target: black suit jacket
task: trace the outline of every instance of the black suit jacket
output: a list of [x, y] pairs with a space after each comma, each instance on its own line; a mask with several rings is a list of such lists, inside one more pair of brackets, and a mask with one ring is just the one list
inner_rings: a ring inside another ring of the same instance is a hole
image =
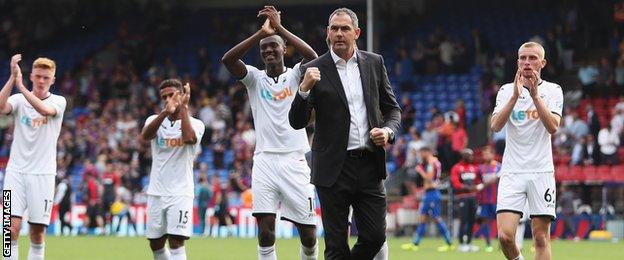
[[[308, 67], [317, 67], [321, 73], [321, 79], [311, 90], [307, 99], [303, 99], [298, 93], [292, 103], [289, 118], [291, 126], [297, 130], [306, 127], [310, 119], [311, 109], [315, 110], [315, 129], [312, 147], [312, 183], [318, 186], [329, 187], [334, 184], [341, 171], [345, 159], [349, 135], [350, 115], [346, 96], [334, 62], [329, 51], [323, 55], [301, 67], [303, 76]], [[363, 91], [369, 126], [369, 130], [375, 127], [388, 127], [397, 134], [400, 126], [400, 117], [401, 111], [390, 85], [383, 59], [380, 55], [369, 52], [357, 50], [357, 59]], [[379, 175], [380, 180], [386, 177], [385, 158], [385, 150], [381, 147], [374, 146], [369, 138], [370, 145], [373, 149], [376, 157], [376, 171]]]

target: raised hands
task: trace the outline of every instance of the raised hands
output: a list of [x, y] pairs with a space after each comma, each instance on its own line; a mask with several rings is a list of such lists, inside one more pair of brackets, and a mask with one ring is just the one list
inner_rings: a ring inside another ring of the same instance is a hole
[[174, 113], [178, 107], [182, 102], [182, 98], [180, 92], [181, 91], [176, 90], [173, 95], [172, 97], [168, 98], [165, 102], [165, 107], [164, 111], [168, 114], [170, 115]]
[[532, 98], [539, 96], [538, 90], [539, 78], [538, 74], [535, 70], [531, 70], [532, 77], [523, 77], [524, 81], [524, 86], [528, 87], [528, 89]]
[[18, 63], [19, 63], [20, 60], [21, 62], [22, 56], [21, 54], [16, 54], [12, 56], [10, 63], [10, 67], [11, 75], [13, 75], [15, 78], [17, 75], [17, 73], [21, 74], [21, 70]]
[[184, 92], [182, 95], [181, 100], [181, 104], [185, 106], [189, 106], [188, 105], [190, 99], [191, 91], [190, 84], [188, 83], [187, 82], [184, 86]]
[[273, 35], [274, 35], [278, 32], [274, 29], [276, 28], [271, 27], [270, 23], [271, 22], [267, 19], [262, 26], [260, 30], [261, 34], [262, 32], [262, 37], [267, 37]]
[[531, 97], [535, 97], [539, 94], [538, 92], [539, 76], [535, 70], [531, 70], [531, 76], [529, 77], [522, 75], [522, 71], [518, 68], [514, 81], [514, 90], [513, 95], [516, 97], [520, 96], [523, 88], [527, 88], [530, 93]]
[[270, 26], [275, 30], [279, 29], [281, 25], [281, 12], [277, 11], [274, 6], [264, 6], [264, 9], [260, 10], [258, 13], [257, 17], [264, 17], [270, 22]]

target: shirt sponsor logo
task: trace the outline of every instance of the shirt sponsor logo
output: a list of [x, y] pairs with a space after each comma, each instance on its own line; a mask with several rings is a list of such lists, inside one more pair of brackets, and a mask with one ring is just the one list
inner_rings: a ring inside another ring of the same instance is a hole
[[527, 120], [537, 120], [539, 119], [539, 115], [537, 111], [538, 110], [532, 110], [520, 111], [512, 110], [511, 117], [511, 119], [517, 122], [521, 122]]
[[262, 89], [261, 92], [261, 97], [264, 99], [269, 100], [280, 101], [285, 99], [288, 97], [293, 95], [291, 91], [288, 87], [287, 87], [282, 90], [278, 92], [272, 92], [266, 89]]
[[35, 129], [39, 127], [48, 123], [48, 119], [47, 117], [31, 118], [26, 116], [22, 116], [20, 120], [21, 123], [25, 125]]
[[173, 139], [167, 138], [163, 138], [159, 137], [157, 140], [157, 143], [159, 147], [164, 148], [169, 148], [180, 147], [184, 146], [184, 142], [183, 142], [182, 138], [171, 138]]

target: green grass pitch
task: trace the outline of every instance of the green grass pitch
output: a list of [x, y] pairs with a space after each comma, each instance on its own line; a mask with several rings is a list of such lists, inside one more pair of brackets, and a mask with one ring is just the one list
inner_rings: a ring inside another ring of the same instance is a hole
[[[62, 260], [70, 259], [75, 260], [126, 259], [132, 260], [152, 259], [147, 239], [138, 237], [57, 237], [51, 236], [46, 238], [46, 259], [53, 260], [57, 259]], [[257, 259], [255, 239], [223, 238], [219, 239], [194, 237], [187, 241], [186, 248], [188, 259], [213, 259], [236, 260], [241, 259], [250, 260]], [[446, 259], [450, 260], [489, 259], [504, 259], [502, 253], [496, 249], [493, 253], [487, 253], [482, 250], [474, 253], [462, 253], [455, 251], [441, 253], [436, 251], [437, 246], [442, 245], [442, 240], [436, 239], [423, 239], [420, 250], [416, 252], [400, 250], [400, 245], [409, 242], [409, 238], [390, 238], [389, 243], [390, 253], [389, 260], [414, 259]], [[566, 241], [552, 241], [553, 259], [586, 259], [597, 260], [624, 259], [624, 242], [596, 242], [584, 241], [580, 242]], [[299, 259], [299, 242], [295, 239], [278, 239], [276, 244], [278, 259]], [[26, 259], [29, 243], [27, 237], [21, 237], [20, 242], [20, 258]], [[532, 242], [527, 240], [523, 252], [526, 259], [533, 259], [533, 254], [530, 249]], [[319, 259], [323, 259], [322, 254], [324, 243], [320, 240], [321, 250]], [[477, 240], [476, 244], [483, 248], [483, 240]]]

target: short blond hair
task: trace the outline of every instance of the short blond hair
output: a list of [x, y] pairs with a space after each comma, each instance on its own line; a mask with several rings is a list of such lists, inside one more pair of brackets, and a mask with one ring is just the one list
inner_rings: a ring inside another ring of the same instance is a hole
[[536, 42], [526, 42], [522, 44], [518, 50], [518, 52], [523, 48], [527, 48], [536, 47], [538, 50], [538, 54], [542, 60], [543, 59], [545, 58], [545, 51], [544, 47], [540, 44]]
[[37, 58], [33, 63], [32, 67], [34, 68], [47, 69], [52, 70], [54, 75], [56, 69], [56, 65], [54, 61], [50, 59], [45, 57], [40, 57], [42, 58]]

